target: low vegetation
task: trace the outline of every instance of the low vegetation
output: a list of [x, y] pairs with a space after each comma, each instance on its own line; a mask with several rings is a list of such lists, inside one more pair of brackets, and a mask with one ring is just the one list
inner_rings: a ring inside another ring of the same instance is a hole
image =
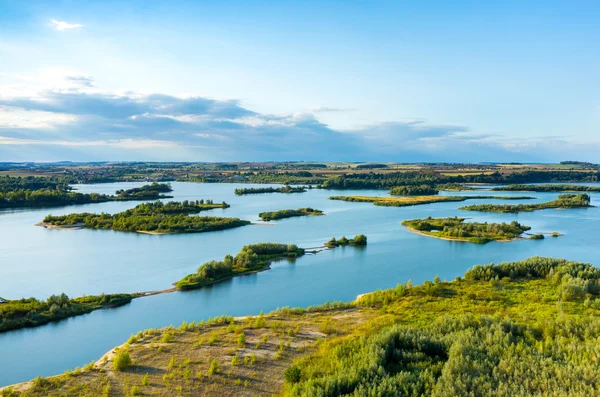
[[479, 199], [492, 199], [515, 200], [533, 199], [533, 197], [513, 196], [422, 196], [400, 197], [372, 196], [330, 196], [329, 200], [338, 200], [350, 202], [368, 202], [378, 206], [387, 206], [398, 207], [411, 206], [443, 202], [461, 202], [466, 200]]
[[131, 294], [118, 294], [94, 296], [88, 296], [72, 299], [64, 294], [59, 295], [52, 295], [47, 300], [43, 301], [33, 298], [29, 298], [17, 300], [8, 300], [4, 303], [0, 304], [0, 332], [28, 327], [33, 327], [75, 316], [91, 312], [91, 311], [104, 308], [115, 307], [129, 303], [136, 296]]
[[[287, 186], [277, 188], [273, 187], [255, 188], [243, 188], [235, 189], [235, 194], [238, 195], [261, 194], [266, 193], [301, 193], [306, 192], [307, 187], [301, 186], [297, 187], [293, 187], [289, 185], [285, 185]], [[309, 189], [311, 188], [309, 185]]]
[[586, 194], [562, 194], [564, 195], [559, 195], [557, 199], [549, 202], [534, 204], [503, 205], [493, 204], [474, 205], [461, 207], [458, 209], [471, 211], [490, 212], [513, 213], [524, 212], [528, 212], [545, 209], [558, 209], [581, 208], [590, 207], [590, 196]]
[[41, 225], [67, 228], [72, 227], [78, 227], [94, 229], [107, 229], [128, 232], [150, 232], [159, 234], [168, 233], [195, 233], [222, 230], [251, 224], [250, 222], [234, 218], [199, 216], [192, 216], [188, 215], [206, 210], [230, 207], [226, 202], [216, 204], [209, 200], [186, 201], [181, 202], [172, 202], [164, 203], [159, 201], [141, 204], [133, 208], [113, 215], [103, 213], [99, 214], [85, 213], [71, 214], [59, 216], [48, 215], [43, 221]]
[[[136, 393], [163, 397], [181, 395], [290, 396], [437, 396], [593, 396], [600, 387], [598, 345], [600, 326], [599, 270], [588, 264], [557, 259], [536, 257], [519, 262], [475, 266], [452, 282], [435, 279], [414, 287], [408, 280], [394, 288], [364, 295], [354, 303], [337, 303], [303, 309], [282, 308], [266, 315], [237, 319], [225, 316], [158, 330], [147, 330], [132, 336], [127, 346], [111, 351], [97, 363], [51, 378], [41, 378], [3, 391], [3, 396], [19, 397], [98, 396], [127, 397]], [[115, 371], [122, 351], [127, 351], [129, 367]]]
[[121, 189], [116, 191], [116, 200], [120, 201], [127, 200], [154, 200], [158, 199], [171, 198], [171, 196], [167, 196], [160, 193], [172, 192], [171, 184], [153, 182], [153, 183], [149, 185], [145, 185], [138, 188], [126, 189], [127, 190]]
[[497, 191], [511, 191], [534, 192], [600, 192], [600, 186], [571, 185], [573, 184], [540, 184], [536, 185], [518, 184], [511, 184], [513, 185], [502, 186], [493, 188], [490, 190]]
[[282, 210], [271, 212], [265, 212], [259, 213], [259, 217], [264, 221], [268, 221], [281, 219], [293, 217], [306, 216], [315, 216], [324, 215], [322, 211], [317, 209], [309, 208], [300, 208], [295, 210], [294, 209]]
[[442, 184], [439, 184], [436, 186], [438, 190], [451, 191], [470, 191], [474, 190], [473, 188], [464, 184], [458, 183], [446, 183]]
[[524, 232], [530, 230], [531, 228], [514, 221], [509, 224], [465, 222], [465, 218], [433, 218], [429, 217], [425, 219], [406, 220], [401, 224], [412, 230], [429, 236], [446, 239], [471, 242], [480, 244], [484, 244], [493, 241], [506, 241], [521, 237]]
[[437, 195], [439, 192], [439, 190], [429, 185], [422, 184], [424, 185], [418, 185], [414, 186], [410, 185], [392, 187], [389, 191], [389, 195], [408, 196], [414, 196]]
[[367, 246], [367, 237], [362, 234], [356, 236], [352, 239], [348, 239], [344, 236], [338, 239], [334, 237], [324, 244], [328, 247], [333, 248], [341, 246]]
[[196, 273], [188, 275], [176, 283], [177, 289], [184, 290], [195, 289], [219, 281], [248, 273], [267, 269], [269, 265], [270, 261], [278, 259], [293, 259], [304, 255], [305, 251], [295, 245], [272, 243], [261, 243], [244, 246], [242, 249], [235, 257], [228, 255], [221, 261], [210, 261], [200, 266]]

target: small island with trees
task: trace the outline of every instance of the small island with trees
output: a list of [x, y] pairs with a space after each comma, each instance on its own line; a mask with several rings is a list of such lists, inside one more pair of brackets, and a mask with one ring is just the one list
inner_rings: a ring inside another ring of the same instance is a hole
[[113, 215], [104, 213], [99, 214], [85, 213], [79, 213], [57, 216], [48, 215], [39, 225], [49, 228], [75, 228], [106, 229], [127, 232], [134, 232], [156, 234], [189, 233], [197, 233], [228, 229], [247, 225], [251, 222], [235, 218], [200, 216], [192, 216], [188, 215], [211, 209], [230, 207], [226, 202], [216, 204], [211, 200], [186, 201], [180, 202], [170, 202], [164, 203], [160, 201], [141, 204], [131, 209]]
[[344, 236], [338, 239], [334, 237], [325, 243], [325, 246], [329, 248], [334, 248], [342, 246], [367, 246], [367, 237], [362, 234], [356, 236], [352, 239], [348, 239]]
[[271, 212], [262, 212], [257, 215], [264, 221], [268, 222], [268, 221], [281, 219], [293, 217], [306, 216], [317, 216], [324, 215], [323, 211], [317, 209], [309, 208], [301, 208], [297, 209], [292, 209], [282, 210]]
[[[301, 193], [306, 192], [307, 187], [303, 186], [294, 187], [287, 185], [283, 187], [271, 187], [249, 188], [241, 188], [235, 189], [234, 193], [237, 195], [262, 194], [267, 193]], [[307, 188], [311, 189], [311, 185]]]
[[332, 196], [328, 198], [331, 200], [337, 200], [351, 202], [368, 202], [378, 206], [402, 207], [420, 205], [443, 202], [461, 202], [466, 200], [483, 199], [516, 200], [524, 200], [533, 199], [533, 197], [523, 196], [439, 196], [430, 195], [426, 196], [395, 197], [379, 196]]
[[600, 192], [600, 186], [591, 186], [567, 184], [537, 184], [539, 185], [531, 184], [512, 184], [504, 186], [495, 187], [490, 190], [495, 191], [506, 191], [529, 192]]
[[271, 261], [279, 259], [292, 259], [297, 258], [305, 254], [305, 250], [293, 244], [265, 243], [246, 245], [242, 249], [235, 257], [228, 255], [221, 261], [209, 261], [199, 267], [196, 273], [188, 275], [174, 285], [180, 290], [186, 290], [199, 288], [210, 284], [244, 274], [268, 269]]
[[171, 184], [165, 183], [160, 183], [154, 182], [151, 184], [142, 186], [138, 188], [126, 189], [127, 190], [121, 189], [115, 192], [116, 196], [115, 200], [119, 201], [134, 200], [154, 200], [161, 199], [172, 198], [172, 196], [167, 196], [160, 193], [172, 192]]
[[402, 222], [402, 225], [406, 226], [409, 231], [419, 234], [432, 237], [449, 240], [465, 241], [480, 244], [484, 244], [493, 241], [501, 241], [505, 242], [520, 238], [523, 233], [531, 229], [531, 228], [514, 221], [509, 224], [505, 223], [487, 223], [465, 222], [465, 218], [433, 218], [429, 217], [424, 219], [407, 220]]
[[531, 204], [506, 205], [492, 204], [485, 204], [459, 207], [460, 210], [488, 212], [511, 213], [528, 212], [545, 209], [560, 209], [583, 208], [590, 207], [590, 196], [587, 194], [562, 194], [555, 200], [543, 203]]
[[389, 195], [402, 196], [416, 196], [437, 195], [439, 192], [439, 190], [429, 185], [424, 184], [420, 185], [410, 185], [398, 186], [392, 187], [389, 191]]

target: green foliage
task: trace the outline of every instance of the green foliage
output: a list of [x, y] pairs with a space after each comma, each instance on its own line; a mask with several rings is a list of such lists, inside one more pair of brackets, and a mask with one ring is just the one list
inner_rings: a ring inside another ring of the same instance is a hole
[[331, 200], [337, 200], [351, 202], [368, 202], [378, 206], [402, 207], [420, 205], [441, 202], [461, 202], [466, 200], [481, 199], [522, 200], [531, 199], [534, 197], [516, 196], [430, 196], [391, 197], [379, 196], [332, 196], [328, 198]]
[[216, 374], [220, 371], [220, 367], [217, 360], [215, 359], [213, 359], [210, 364], [208, 371], [207, 370], [208, 375], [212, 375]]
[[284, 377], [285, 381], [289, 384], [294, 384], [299, 382], [301, 378], [301, 370], [297, 366], [293, 365], [289, 367], [284, 371]]
[[266, 243], [261, 243], [244, 246], [240, 252], [234, 257], [230, 255], [226, 255], [222, 261], [209, 261], [199, 267], [196, 273], [188, 275], [176, 283], [176, 288], [184, 290], [198, 288], [213, 282], [242, 274], [246, 272], [262, 269], [268, 265], [269, 260], [281, 258], [296, 258], [304, 255], [304, 250], [292, 244]]
[[435, 195], [439, 193], [439, 190], [429, 185], [425, 184], [421, 185], [411, 186], [412, 185], [404, 186], [396, 186], [391, 188], [389, 192], [390, 195], [412, 196], [427, 195]]
[[334, 237], [324, 244], [331, 249], [332, 248], [349, 245], [352, 246], [363, 246], [367, 245], [367, 236], [361, 234], [354, 237], [353, 239], [349, 240], [344, 236], [336, 240], [336, 238]]
[[166, 192], [171, 192], [172, 190], [170, 184], [159, 183], [153, 182], [152, 184], [126, 190], [122, 189], [116, 191], [115, 193], [118, 201], [127, 200], [151, 200], [158, 199], [167, 198], [170, 196], [161, 195], [161, 193]]
[[285, 185], [287, 186], [276, 188], [272, 187], [256, 188], [247, 188], [235, 189], [235, 194], [238, 195], [258, 194], [267, 193], [301, 193], [306, 192], [306, 187], [302, 186], [297, 187], [293, 187], [289, 185]]
[[535, 240], [544, 240], [545, 238], [543, 234], [539, 233], [538, 234], [534, 234], [529, 237], [530, 239]]
[[323, 211], [317, 209], [309, 208], [301, 208], [296, 210], [291, 209], [287, 210], [281, 210], [273, 212], [265, 212], [259, 213], [259, 217], [264, 221], [268, 221], [286, 218], [301, 216], [314, 216], [323, 215]]
[[17, 300], [8, 300], [6, 303], [0, 304], [0, 332], [27, 327], [32, 327], [37, 326], [90, 312], [97, 309], [120, 306], [129, 303], [135, 296], [131, 294], [117, 294], [94, 296], [88, 296], [71, 299], [64, 293], [60, 295], [52, 295], [45, 301], [41, 301], [34, 298], [28, 298]]
[[128, 351], [124, 349], [120, 349], [115, 355], [113, 359], [113, 370], [121, 372], [127, 370], [132, 364], [131, 356]]
[[561, 184], [539, 184], [535, 185], [515, 184], [510, 185], [492, 188], [491, 190], [496, 191], [516, 191], [539, 192], [600, 192], [600, 187], [594, 186], [577, 185]]
[[99, 214], [82, 213], [57, 216], [48, 215], [42, 222], [56, 226], [79, 226], [94, 229], [109, 229], [127, 232], [133, 232], [140, 231], [162, 233], [195, 233], [234, 228], [250, 224], [250, 222], [234, 218], [189, 216], [189, 214], [197, 213], [204, 210], [229, 207], [227, 203], [215, 204], [210, 200], [206, 201], [196, 201], [172, 202], [164, 203], [159, 201], [141, 204], [131, 209], [112, 215], [103, 213]]
[[424, 219], [406, 220], [402, 224], [412, 229], [431, 236], [472, 242], [482, 244], [496, 240], [505, 240], [517, 238], [524, 232], [531, 228], [514, 221], [509, 224], [503, 223], [499, 224], [495, 223], [480, 223], [472, 222], [464, 223], [465, 219], [456, 217], [452, 218], [429, 218]]
[[550, 201], [545, 203], [531, 204], [505, 205], [488, 204], [465, 206], [458, 209], [462, 210], [488, 212], [514, 213], [523, 212], [529, 212], [544, 209], [555, 209], [582, 208], [589, 207], [591, 200], [589, 194], [580, 194], [576, 195], [572, 194], [563, 194], [558, 196], [557, 200]]

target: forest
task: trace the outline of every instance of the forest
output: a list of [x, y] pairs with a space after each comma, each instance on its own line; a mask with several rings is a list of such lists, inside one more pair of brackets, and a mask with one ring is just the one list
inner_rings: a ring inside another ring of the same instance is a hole
[[127, 190], [121, 189], [115, 192], [117, 202], [118, 201], [131, 200], [151, 200], [169, 198], [173, 198], [170, 196], [162, 195], [161, 193], [171, 192], [173, 190], [170, 184], [166, 183], [160, 183], [154, 182], [151, 184], [142, 186], [138, 188], [126, 189]]
[[[237, 195], [260, 194], [265, 193], [301, 193], [306, 192], [307, 187], [301, 186], [297, 187], [293, 187], [289, 185], [285, 185], [284, 187], [280, 187], [276, 188], [272, 187], [256, 188], [247, 188], [235, 189], [234, 193]], [[310, 185], [308, 188], [309, 189], [313, 188]]]
[[37, 326], [90, 312], [102, 308], [115, 307], [129, 303], [136, 296], [131, 294], [117, 294], [94, 296], [88, 296], [72, 299], [64, 294], [50, 296], [47, 300], [43, 301], [33, 298], [29, 298], [17, 300], [9, 300], [4, 303], [0, 304], [0, 332], [22, 328]]
[[509, 224], [505, 223], [488, 223], [464, 222], [466, 218], [433, 218], [429, 217], [424, 219], [405, 220], [401, 223], [408, 228], [433, 237], [484, 244], [493, 241], [506, 241], [521, 237], [523, 233], [531, 229], [531, 227], [522, 225], [518, 222], [514, 221]]
[[408, 196], [413, 196], [436, 195], [439, 193], [439, 190], [434, 187], [430, 185], [422, 184], [424, 185], [414, 185], [416, 186], [411, 185], [399, 186], [392, 187], [389, 191], [389, 195]]
[[207, 262], [199, 267], [196, 273], [188, 275], [175, 284], [178, 289], [183, 290], [196, 289], [211, 283], [253, 271], [262, 270], [268, 267], [269, 262], [276, 259], [285, 258], [293, 259], [304, 255], [305, 251], [292, 244], [264, 243], [245, 245], [235, 257], [228, 255], [221, 261], [214, 260]]
[[181, 233], [195, 233], [221, 230], [249, 225], [250, 222], [234, 218], [199, 216], [192, 216], [188, 215], [216, 208], [229, 208], [226, 202], [216, 204], [209, 200], [186, 201], [181, 202], [170, 202], [164, 203], [160, 201], [140, 204], [133, 208], [113, 215], [104, 213], [99, 214], [85, 213], [79, 213], [57, 216], [49, 215], [43, 220], [43, 224], [61, 227], [71, 227], [76, 226], [93, 229], [107, 229], [128, 232]]
[[293, 217], [306, 216], [315, 216], [324, 215], [322, 211], [317, 209], [309, 208], [301, 208], [297, 209], [292, 209], [280, 210], [272, 212], [262, 212], [257, 215], [264, 221], [268, 222], [268, 221], [281, 219]]
[[555, 200], [543, 203], [531, 204], [504, 205], [496, 204], [486, 204], [466, 206], [458, 208], [461, 210], [488, 212], [513, 213], [524, 212], [528, 212], [545, 209], [558, 209], [581, 208], [585, 208], [590, 206], [591, 197], [587, 194], [562, 194]]
[[510, 185], [497, 187], [490, 189], [493, 191], [511, 191], [534, 192], [600, 192], [600, 187], [596, 186], [575, 185], [569, 184], [541, 184], [537, 185], [517, 184]]

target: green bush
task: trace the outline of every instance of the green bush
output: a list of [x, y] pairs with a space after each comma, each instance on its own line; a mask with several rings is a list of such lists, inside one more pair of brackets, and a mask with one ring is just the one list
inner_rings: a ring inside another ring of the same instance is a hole
[[113, 370], [121, 372], [126, 370], [132, 365], [132, 361], [129, 353], [127, 350], [121, 349], [115, 355], [113, 361]]

